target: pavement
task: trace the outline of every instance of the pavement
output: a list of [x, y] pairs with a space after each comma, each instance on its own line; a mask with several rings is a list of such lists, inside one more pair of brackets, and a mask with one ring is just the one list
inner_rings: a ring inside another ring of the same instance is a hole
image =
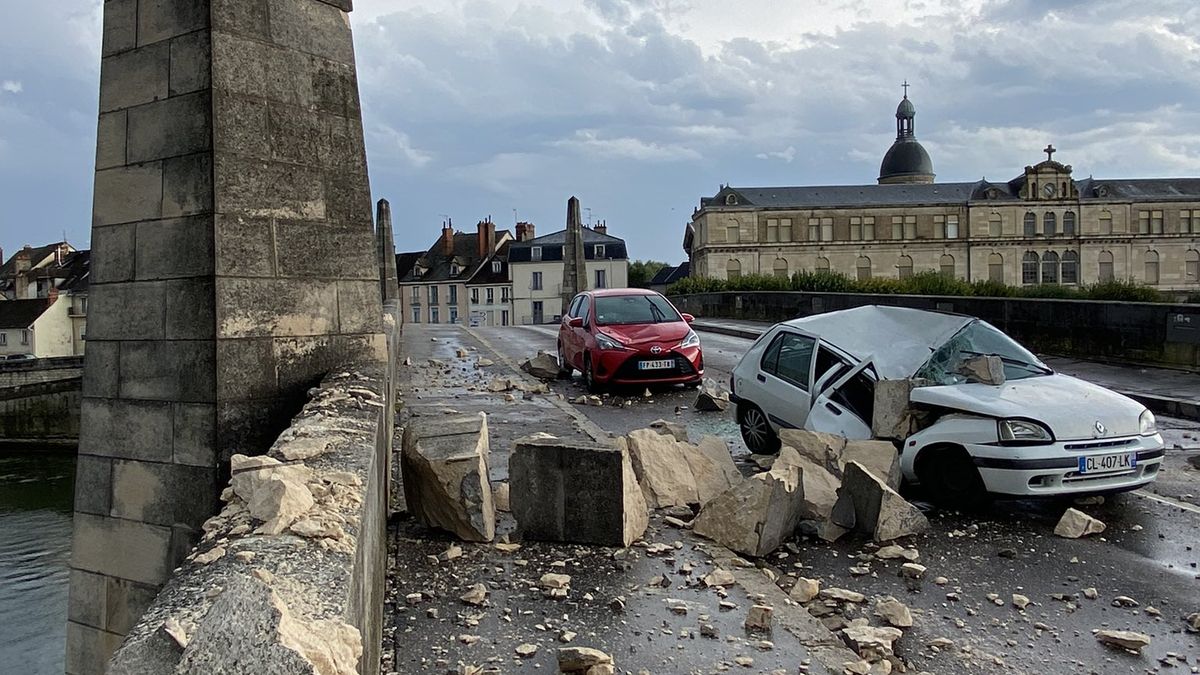
[[[875, 596], [892, 595], [910, 607], [916, 621], [895, 647], [911, 673], [1029, 673], [1200, 672], [1200, 638], [1183, 630], [1183, 617], [1200, 610], [1199, 570], [1200, 474], [1186, 459], [1200, 455], [1200, 423], [1167, 418], [1159, 420], [1171, 451], [1155, 489], [1115, 496], [1098, 506], [1077, 506], [1107, 523], [1103, 535], [1077, 541], [1053, 536], [1052, 528], [1069, 503], [1058, 500], [1003, 500], [972, 514], [928, 507], [919, 491], [904, 494], [927, 510], [931, 531], [901, 543], [916, 547], [929, 570], [925, 582], [913, 588], [896, 575], [898, 563], [874, 559], [875, 544], [851, 535], [829, 545], [797, 535], [773, 555], [749, 562], [777, 577], [776, 587], [786, 590], [797, 575]], [[421, 556], [442, 551], [450, 542], [401, 526], [396, 531], [396, 578], [403, 579], [405, 594], [428, 583], [442, 604], [442, 622], [427, 622], [423, 608], [397, 608], [394, 669], [400, 672], [444, 672], [465, 656], [493, 658], [503, 672], [531, 672], [532, 664], [512, 657], [514, 643], [540, 636], [543, 650], [552, 648], [559, 620], [615, 656], [620, 672], [721, 672], [740, 654], [756, 659], [747, 672], [769, 672], [778, 666], [794, 673], [805, 659], [814, 673], [824, 664], [801, 637], [776, 629], [774, 650], [760, 653], [738, 624], [750, 596], [743, 585], [730, 591], [738, 607], [719, 631], [737, 641], [681, 638], [680, 630], [695, 630], [700, 613], [715, 618], [712, 593], [688, 586], [683, 575], [672, 575], [671, 598], [701, 603], [683, 617], [656, 608], [653, 593], [636, 601], [639, 609], [618, 618], [604, 614], [611, 593], [645, 592], [645, 580], [669, 565], [633, 546], [634, 561], [621, 561], [614, 550], [580, 550], [526, 543], [518, 554], [536, 569], [501, 561], [483, 547], [469, 547], [481, 560], [466, 567], [426, 568]], [[530, 425], [554, 432], [581, 416], [604, 435], [622, 434], [662, 417], [685, 424], [693, 438], [712, 433], [726, 440], [736, 463], [745, 474], [755, 471], [730, 413], [704, 413], [693, 410], [694, 391], [679, 388], [616, 390], [603, 397], [604, 406], [574, 406], [566, 402], [584, 391], [578, 376], [550, 383], [551, 417], [526, 420]], [[445, 337], [470, 345], [502, 365], [554, 347], [555, 326], [479, 328], [443, 327]], [[463, 647], [455, 638], [470, 617], [453, 599], [482, 574], [504, 594], [489, 617], [515, 602], [519, 608], [495, 625], [483, 649]], [[581, 572], [591, 602], [572, 592], [573, 605], [539, 603], [530, 581], [558, 560]], [[703, 333], [707, 377], [724, 382], [751, 341], [731, 335]], [[682, 541], [672, 569], [681, 569], [686, 559], [698, 570], [718, 559], [690, 534], [653, 525], [649, 538]], [[1095, 629], [1133, 630], [1151, 636], [1153, 643], [1138, 656], [1100, 646], [1091, 635]], [[494, 399], [467, 403], [463, 392], [455, 406], [480, 405], [503, 415], [506, 404]], [[406, 342], [428, 349], [429, 338], [406, 327]], [[1008, 601], [1014, 593], [1028, 596], [1034, 602], [1022, 612]], [[849, 607], [841, 617], [870, 616], [870, 610]], [[1135, 599], [1137, 607], [1113, 606], [1120, 595]], [[937, 637], [953, 641], [942, 650], [928, 646]], [[870, 573], [856, 577], [849, 568], [866, 565]], [[1094, 601], [1083, 594], [1090, 587], [1098, 590]], [[829, 639], [817, 630], [809, 639]], [[493, 443], [494, 456], [506, 451]]]

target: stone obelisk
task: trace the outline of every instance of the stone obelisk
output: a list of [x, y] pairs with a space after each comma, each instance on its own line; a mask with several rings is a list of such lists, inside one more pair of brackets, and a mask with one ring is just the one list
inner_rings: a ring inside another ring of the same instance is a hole
[[563, 253], [564, 268], [562, 288], [562, 314], [565, 315], [571, 301], [577, 293], [587, 288], [587, 274], [584, 247], [580, 203], [576, 197], [572, 196], [568, 201], [567, 220]]
[[379, 199], [377, 203], [376, 222], [376, 233], [377, 255], [380, 266], [381, 299], [384, 304], [397, 300], [399, 295], [396, 260], [390, 204], [386, 199]]

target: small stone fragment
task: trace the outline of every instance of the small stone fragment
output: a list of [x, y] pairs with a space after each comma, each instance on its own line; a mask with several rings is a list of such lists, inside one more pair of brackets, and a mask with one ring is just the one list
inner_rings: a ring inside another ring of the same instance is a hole
[[820, 584], [819, 580], [799, 577], [796, 581], [789, 593], [789, 597], [793, 600], [802, 604], [807, 603], [817, 597], [820, 592]]
[[908, 628], [913, 626], [913, 618], [909, 608], [893, 597], [888, 596], [879, 600], [876, 604], [874, 611], [875, 616], [881, 618], [893, 627], [902, 628]]
[[770, 606], [762, 605], [753, 605], [748, 613], [744, 625], [747, 630], [756, 631], [770, 631], [772, 622], [773, 610]]
[[467, 605], [480, 606], [484, 604], [488, 591], [486, 585], [479, 583], [472, 586], [468, 592], [460, 596], [460, 600]]
[[524, 643], [517, 646], [515, 652], [520, 658], [529, 658], [535, 656], [538, 651], [538, 645], [528, 643]]
[[722, 568], [716, 568], [702, 579], [704, 585], [710, 588], [716, 586], [724, 587], [732, 585], [736, 583], [736, 579], [732, 573]]
[[1031, 602], [1029, 598], [1020, 594], [1013, 594], [1011, 598], [1013, 606], [1020, 610], [1024, 610]]
[[1100, 630], [1095, 633], [1096, 639], [1103, 644], [1135, 652], [1139, 652], [1143, 648], [1147, 646], [1151, 643], [1151, 638], [1146, 635], [1130, 631]]
[[211, 563], [223, 557], [226, 553], [226, 549], [222, 546], [218, 546], [206, 552], [198, 555], [193, 559], [197, 564], [206, 565]]
[[585, 647], [564, 647], [558, 649], [557, 656], [558, 668], [560, 673], [583, 673], [596, 666], [607, 665], [613, 663], [612, 657], [606, 653], [597, 649]]
[[1105, 524], [1101, 521], [1073, 508], [1068, 508], [1054, 529], [1054, 534], [1066, 538], [1080, 538], [1092, 534], [1102, 533], [1105, 529]]

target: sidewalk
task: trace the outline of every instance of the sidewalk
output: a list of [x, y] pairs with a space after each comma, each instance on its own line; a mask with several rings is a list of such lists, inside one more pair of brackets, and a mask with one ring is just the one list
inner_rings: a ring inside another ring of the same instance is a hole
[[[1095, 383], [1123, 394], [1142, 403], [1156, 413], [1193, 420], [1200, 420], [1200, 375], [1184, 371], [1163, 368], [1145, 367], [1095, 362], [1070, 357], [1042, 356], [1045, 363], [1059, 372]], [[754, 339], [772, 325], [767, 323], [726, 319], [701, 319], [692, 324], [698, 330]]]

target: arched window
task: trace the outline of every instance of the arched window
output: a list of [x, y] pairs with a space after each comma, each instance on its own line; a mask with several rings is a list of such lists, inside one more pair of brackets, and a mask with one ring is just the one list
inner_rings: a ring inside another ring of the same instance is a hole
[[899, 279], [905, 279], [911, 277], [913, 273], [913, 262], [911, 257], [905, 255], [899, 257], [897, 264], [897, 273]]
[[1034, 252], [1030, 251], [1025, 253], [1022, 259], [1022, 284], [1036, 284], [1038, 281], [1038, 274], [1039, 256]]
[[953, 278], [955, 275], [955, 260], [953, 256], [948, 254], [946, 254], [940, 257], [940, 273], [945, 276]]
[[1185, 254], [1185, 282], [1193, 284], [1200, 283], [1200, 252], [1190, 248]]
[[725, 199], [726, 205], [737, 205], [738, 201], [736, 195], [732, 194], [728, 194]]
[[1075, 251], [1065, 251], [1062, 257], [1061, 270], [1061, 280], [1063, 284], [1075, 284], [1079, 283], [1079, 254]]
[[1159, 254], [1155, 251], [1147, 251], [1145, 255], [1144, 264], [1144, 269], [1145, 283], [1149, 285], [1157, 285], [1159, 282]]
[[741, 262], [735, 259], [731, 259], [727, 262], [726, 271], [726, 275], [727, 279], [738, 279], [741, 274]]
[[1027, 212], [1024, 217], [1023, 229], [1025, 237], [1031, 237], [1036, 236], [1037, 222], [1036, 215], [1032, 212]]
[[856, 274], [857, 280], [862, 281], [869, 280], [872, 276], [872, 264], [870, 258], [865, 256], [861, 256], [857, 259], [856, 266]]
[[1056, 215], [1052, 212], [1046, 212], [1043, 217], [1043, 234], [1046, 236], [1055, 236], [1057, 233], [1057, 220]]
[[1063, 234], [1069, 236], [1074, 236], [1076, 233], [1076, 214], [1072, 211], [1068, 211], [1063, 214], [1062, 224], [1063, 226]]
[[989, 257], [988, 264], [989, 280], [998, 283], [1004, 283], [1004, 265], [1003, 256], [998, 253], [992, 253]]
[[1057, 253], [1050, 251], [1043, 254], [1041, 261], [1041, 283], [1046, 284], [1055, 284], [1059, 283], [1059, 257]]
[[817, 271], [828, 272], [830, 269], [830, 262], [828, 258], [824, 257], [817, 257], [816, 262], [815, 268]]
[[1114, 261], [1113, 254], [1109, 251], [1101, 251], [1098, 257], [1098, 280], [1101, 282], [1110, 282], [1114, 280]]
[[989, 237], [1000, 237], [1003, 233], [1003, 223], [1002, 216], [997, 213], [992, 213], [989, 218]]
[[787, 278], [789, 273], [788, 270], [788, 264], [786, 260], [782, 258], [778, 258], [774, 260], [773, 269], [774, 276], [783, 278]]

